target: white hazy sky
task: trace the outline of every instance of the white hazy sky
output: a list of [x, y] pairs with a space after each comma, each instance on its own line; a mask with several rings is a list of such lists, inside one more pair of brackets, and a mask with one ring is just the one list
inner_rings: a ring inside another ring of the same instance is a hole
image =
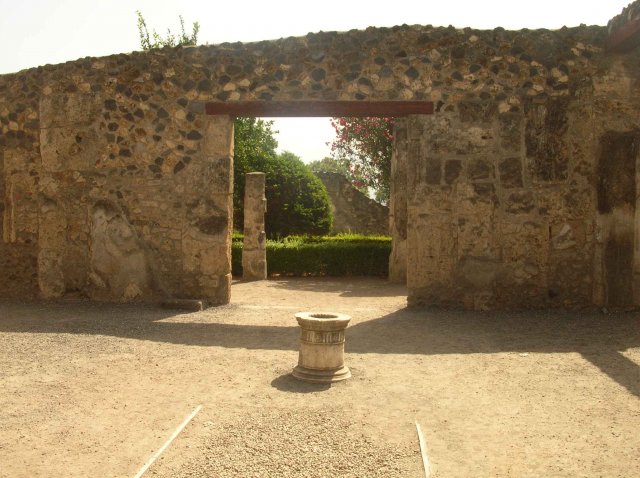
[[[239, 0], [233, 1], [203, 0], [0, 0], [0, 75], [46, 64], [54, 64], [89, 56], [101, 56], [140, 49], [135, 13], [139, 9], [150, 27], [163, 34], [168, 26], [173, 32], [178, 30], [178, 15], [182, 14], [188, 26], [195, 20], [201, 24], [199, 42], [214, 44], [230, 41], [254, 41], [304, 35], [309, 32], [360, 29], [370, 26], [390, 26], [404, 24], [414, 24], [492, 29], [499, 26], [509, 29], [534, 28], [556, 28], [586, 24], [606, 25], [608, 20], [622, 11], [630, 0], [539, 0], [535, 2], [516, 0], [460, 0], [456, 1], [412, 0], [397, 1], [357, 0]], [[277, 119], [275, 129], [279, 130], [278, 140], [280, 149], [292, 151], [308, 162], [330, 154], [325, 144], [334, 137], [328, 119], [320, 118], [308, 119]]]

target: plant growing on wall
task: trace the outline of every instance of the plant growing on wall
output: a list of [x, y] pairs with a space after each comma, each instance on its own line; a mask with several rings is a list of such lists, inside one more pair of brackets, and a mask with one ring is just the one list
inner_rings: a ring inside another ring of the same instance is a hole
[[[330, 231], [332, 218], [328, 194], [323, 184], [299, 158], [291, 153], [286, 152], [279, 155], [276, 153], [277, 143], [272, 128], [273, 122], [252, 118], [236, 118], [234, 125], [234, 229], [243, 231], [244, 208], [245, 174], [253, 171], [266, 173], [265, 195], [267, 199], [267, 213], [265, 219], [265, 228], [269, 237], [283, 237], [290, 234], [325, 234]], [[163, 38], [154, 31], [150, 38], [146, 23], [141, 13], [137, 12], [141, 48], [145, 50], [182, 45], [196, 45], [200, 25], [195, 21], [191, 35], [185, 34], [183, 17], [180, 17], [181, 33], [177, 38], [168, 29], [167, 37]]]
[[384, 203], [388, 202], [390, 191], [390, 179], [393, 133], [393, 118], [387, 117], [344, 117], [342, 118], [332, 118], [331, 123], [337, 136], [331, 144], [332, 158], [338, 163], [344, 166], [347, 177], [355, 187], [366, 193], [369, 188], [375, 192], [376, 199]]
[[193, 22], [192, 29], [191, 35], [186, 33], [183, 17], [180, 15], [179, 17], [181, 32], [178, 36], [172, 34], [170, 29], [167, 29], [166, 37], [162, 37], [154, 30], [149, 34], [146, 22], [140, 11], [136, 11], [137, 19], [137, 23], [140, 39], [140, 46], [145, 51], [156, 48], [171, 47], [182, 45], [197, 45], [197, 39], [200, 27], [199, 22]]

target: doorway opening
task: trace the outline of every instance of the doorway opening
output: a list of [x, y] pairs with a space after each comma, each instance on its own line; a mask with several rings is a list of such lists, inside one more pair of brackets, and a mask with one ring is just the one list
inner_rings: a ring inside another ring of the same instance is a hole
[[[431, 114], [433, 110], [433, 104], [428, 102], [343, 102], [306, 101], [302, 102], [275, 102], [271, 103], [259, 102], [235, 103], [207, 103], [206, 112], [211, 115], [224, 115], [248, 120], [257, 124], [262, 121], [261, 127], [265, 127], [264, 118], [296, 118], [365, 117], [401, 117], [413, 114]], [[234, 265], [238, 265], [238, 239], [234, 243]], [[384, 222], [386, 235], [390, 236], [389, 225], [389, 216], [387, 211]], [[234, 195], [234, 204], [238, 205], [241, 199], [238, 195]], [[267, 211], [271, 210], [275, 205], [267, 201]], [[389, 250], [384, 257], [387, 266], [389, 258]], [[237, 232], [240, 225], [235, 220], [235, 227]], [[238, 145], [236, 140], [236, 156], [239, 151]], [[393, 240], [389, 238], [389, 246]], [[338, 208], [333, 204], [334, 211]], [[294, 271], [292, 275], [301, 271]], [[314, 275], [313, 271], [307, 275]]]

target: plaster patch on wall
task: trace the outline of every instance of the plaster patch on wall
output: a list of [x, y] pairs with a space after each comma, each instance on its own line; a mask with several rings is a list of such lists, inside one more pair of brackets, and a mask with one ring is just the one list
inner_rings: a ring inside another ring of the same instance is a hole
[[154, 295], [154, 279], [149, 254], [135, 230], [121, 211], [114, 205], [106, 201], [99, 201], [94, 206], [91, 212], [91, 237], [90, 270], [89, 277], [92, 297], [102, 299], [129, 300], [148, 298]]

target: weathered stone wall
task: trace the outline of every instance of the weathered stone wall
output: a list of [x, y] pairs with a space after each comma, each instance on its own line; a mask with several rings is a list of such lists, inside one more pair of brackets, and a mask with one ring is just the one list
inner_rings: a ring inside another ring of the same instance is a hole
[[354, 187], [345, 177], [338, 173], [318, 172], [316, 174], [326, 187], [330, 199], [333, 218], [332, 232], [336, 233], [349, 232], [355, 233], [389, 235], [389, 208], [369, 198]]
[[[410, 304], [463, 304], [468, 307], [537, 306], [615, 303], [631, 289], [634, 304], [640, 304], [639, 207], [623, 177], [608, 174], [609, 155], [630, 175], [638, 176], [635, 141], [640, 115], [637, 55], [605, 53], [606, 27], [511, 32], [411, 26], [340, 33], [328, 32], [267, 42], [169, 49], [79, 61], [0, 76], [0, 145], [3, 224], [0, 251], [0, 295], [57, 297], [71, 292], [106, 299], [151, 298], [160, 295], [226, 302], [229, 295], [232, 127], [231, 118], [205, 116], [205, 102], [337, 100], [413, 100], [434, 102], [434, 115], [407, 119], [406, 144], [396, 144], [396, 151], [406, 152], [406, 248]], [[403, 200], [400, 196], [393, 213], [394, 235], [403, 238]], [[632, 257], [632, 270], [623, 270], [624, 285], [611, 280], [622, 263], [614, 257]], [[615, 184], [599, 187], [602, 176]], [[622, 138], [625, 146], [617, 148], [615, 138]], [[629, 253], [630, 229], [635, 247]]]
[[392, 249], [389, 260], [389, 282], [407, 284], [407, 233], [408, 229], [407, 218], [407, 183], [408, 153], [407, 118], [397, 118], [394, 122], [394, 141], [392, 153], [390, 196], [389, 227], [392, 238]]
[[610, 35], [616, 31], [620, 30], [630, 23], [640, 18], [640, 2], [634, 1], [624, 8], [622, 12], [609, 21], [607, 25], [608, 31]]
[[233, 136], [231, 119], [210, 117], [189, 111], [187, 99], [158, 85], [147, 70], [152, 69], [141, 55], [136, 63], [131, 57], [120, 56], [105, 60], [87, 60], [0, 77], [0, 113], [2, 133], [4, 207], [2, 261], [7, 264], [7, 274], [0, 278], [0, 295], [34, 295], [52, 299], [71, 293], [106, 300], [152, 299], [169, 296], [206, 299], [217, 304], [228, 301], [230, 277], [229, 257], [231, 192], [230, 178]]
[[640, 1], [637, 0], [623, 9], [622, 13], [610, 20], [608, 24], [608, 31], [609, 37], [606, 43], [606, 49], [610, 52], [627, 52], [632, 50], [637, 47], [640, 40]]
[[[13, 102], [0, 100], [0, 121], [2, 125], [2, 135], [0, 135], [0, 171], [0, 209], [3, 213], [2, 228], [2, 242], [0, 246], [0, 280], [2, 295], [13, 297], [33, 297], [38, 295], [38, 283], [37, 260], [38, 253], [37, 234], [37, 196], [35, 174], [35, 162], [39, 155], [38, 146], [36, 142], [38, 125], [37, 118], [38, 103], [33, 92], [28, 94], [33, 84], [25, 80], [14, 84], [10, 90], [3, 82], [3, 96], [10, 95]], [[7, 146], [14, 146], [11, 150]]]
[[[432, 116], [409, 117], [408, 126], [408, 282], [410, 304], [463, 305], [468, 308], [574, 306], [587, 304], [621, 306], [638, 305], [638, 267], [633, 265], [638, 223], [634, 221], [637, 197], [636, 170], [638, 139], [638, 102], [632, 93], [637, 87], [638, 69], [625, 56], [599, 57], [606, 69], [583, 76], [558, 76], [559, 83], [547, 82], [541, 95], [525, 91], [505, 99], [506, 104], [494, 101], [460, 101], [456, 107]], [[609, 210], [598, 206], [606, 192], [598, 191], [598, 184], [611, 191], [613, 205]], [[557, 71], [575, 72], [575, 62], [569, 61], [573, 69], [557, 67]]]

